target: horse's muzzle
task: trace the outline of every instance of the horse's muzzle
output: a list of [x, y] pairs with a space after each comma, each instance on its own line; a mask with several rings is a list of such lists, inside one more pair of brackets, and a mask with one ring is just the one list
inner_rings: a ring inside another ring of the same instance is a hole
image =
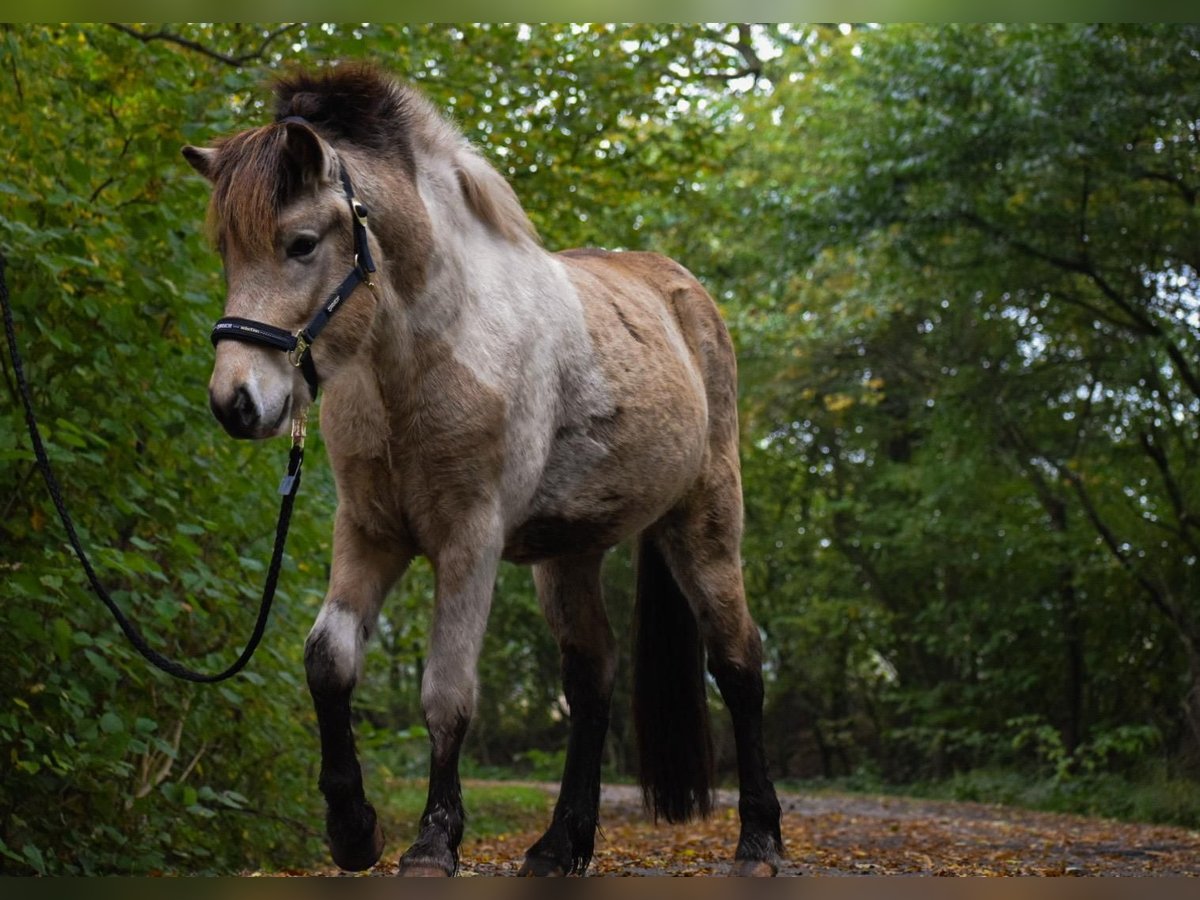
[[222, 402], [213, 391], [209, 391], [210, 407], [214, 415], [230, 436], [241, 439], [265, 438], [278, 433], [279, 426], [287, 418], [291, 404], [289, 399], [278, 417], [268, 423], [263, 420], [263, 413], [251, 392], [242, 384], [236, 388], [228, 400]]

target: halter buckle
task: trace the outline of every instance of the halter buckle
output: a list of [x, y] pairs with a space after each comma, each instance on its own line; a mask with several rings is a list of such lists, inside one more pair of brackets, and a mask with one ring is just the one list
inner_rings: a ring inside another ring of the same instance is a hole
[[372, 279], [372, 272], [366, 269], [360, 262], [360, 256], [356, 253], [354, 256], [354, 268], [358, 273], [365, 285], [373, 292], [376, 286]]
[[287, 354], [289, 362], [296, 368], [301, 367], [304, 359], [312, 343], [305, 337], [303, 328], [295, 333], [296, 345]]

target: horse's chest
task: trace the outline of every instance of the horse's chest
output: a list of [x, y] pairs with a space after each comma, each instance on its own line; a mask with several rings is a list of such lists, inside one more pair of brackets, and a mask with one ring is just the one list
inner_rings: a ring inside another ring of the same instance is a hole
[[385, 536], [399, 538], [427, 556], [451, 540], [457, 527], [488, 502], [496, 475], [486, 474], [497, 467], [497, 459], [477, 446], [456, 452], [418, 453], [409, 448], [398, 447], [386, 458], [360, 463], [340, 501], [352, 505], [354, 517], [364, 529]]
[[503, 398], [468, 377], [462, 368], [444, 355], [428, 360], [419, 389], [408, 394], [402, 386], [380, 394], [373, 422], [387, 422], [387, 426], [373, 432], [374, 441], [346, 442], [345, 453], [334, 453], [334, 441], [330, 445], [338, 480], [340, 501], [363, 529], [383, 536], [402, 535], [427, 554], [445, 544], [464, 520], [489, 502], [504, 467], [506, 418]]

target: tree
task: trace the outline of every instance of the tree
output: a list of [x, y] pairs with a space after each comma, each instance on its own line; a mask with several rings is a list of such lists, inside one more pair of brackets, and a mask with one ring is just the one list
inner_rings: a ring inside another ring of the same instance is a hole
[[[901, 26], [855, 32], [833, 41], [801, 74], [780, 83], [766, 110], [801, 135], [792, 149], [759, 166], [774, 173], [763, 208], [783, 217], [781, 252], [809, 276], [774, 302], [804, 311], [802, 318], [759, 318], [759, 341], [796, 344], [790, 371], [766, 384], [758, 425], [794, 438], [809, 462], [810, 489], [838, 504], [821, 518], [826, 538], [895, 616], [900, 684], [975, 686], [995, 711], [1042, 710], [1069, 749], [1120, 721], [1152, 722], [1172, 742], [1197, 722], [1195, 494], [1195, 372], [1197, 344], [1194, 189], [1197, 132], [1193, 28], [1169, 26]], [[1152, 657], [1161, 670], [1190, 673], [1176, 684], [1187, 714], [1164, 717], [1159, 710], [1162, 676], [1146, 671]], [[1112, 679], [1148, 688], [1130, 707], [1110, 703]], [[967, 615], [963, 661], [947, 671], [957, 615]], [[941, 663], [921, 662], [923, 640]], [[1015, 514], [999, 514], [1006, 494]]]

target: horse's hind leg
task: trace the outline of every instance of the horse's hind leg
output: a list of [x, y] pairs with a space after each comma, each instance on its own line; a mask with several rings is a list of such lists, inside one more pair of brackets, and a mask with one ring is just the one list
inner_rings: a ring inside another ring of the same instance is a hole
[[601, 756], [609, 722], [609, 712], [615, 669], [615, 643], [602, 599], [600, 576], [602, 554], [549, 561], [533, 568], [539, 601], [560, 648], [563, 686], [570, 712], [570, 730], [564, 772], [559, 796], [549, 829], [527, 852], [519, 874], [525, 876], [583, 874], [591, 860], [598, 819]]
[[695, 613], [708, 657], [708, 667], [731, 714], [737, 755], [741, 831], [735, 855], [734, 875], [773, 875], [777, 871], [783, 850], [780, 827], [781, 811], [774, 787], [768, 776], [762, 733], [763, 707], [762, 650], [758, 630], [749, 613], [745, 599], [740, 558], [742, 504], [736, 463], [729, 465], [721, 477], [712, 477], [712, 470], [689, 499], [656, 526], [652, 535], [677, 583]]
[[356, 872], [373, 866], [382, 853], [383, 839], [373, 806], [366, 800], [351, 725], [351, 696], [360, 672], [365, 644], [371, 632], [386, 593], [410, 560], [412, 555], [374, 547], [340, 516], [335, 524], [333, 561], [328, 594], [305, 645], [306, 675], [318, 720], [322, 757], [319, 785], [327, 804], [326, 824], [332, 858], [339, 867]]

